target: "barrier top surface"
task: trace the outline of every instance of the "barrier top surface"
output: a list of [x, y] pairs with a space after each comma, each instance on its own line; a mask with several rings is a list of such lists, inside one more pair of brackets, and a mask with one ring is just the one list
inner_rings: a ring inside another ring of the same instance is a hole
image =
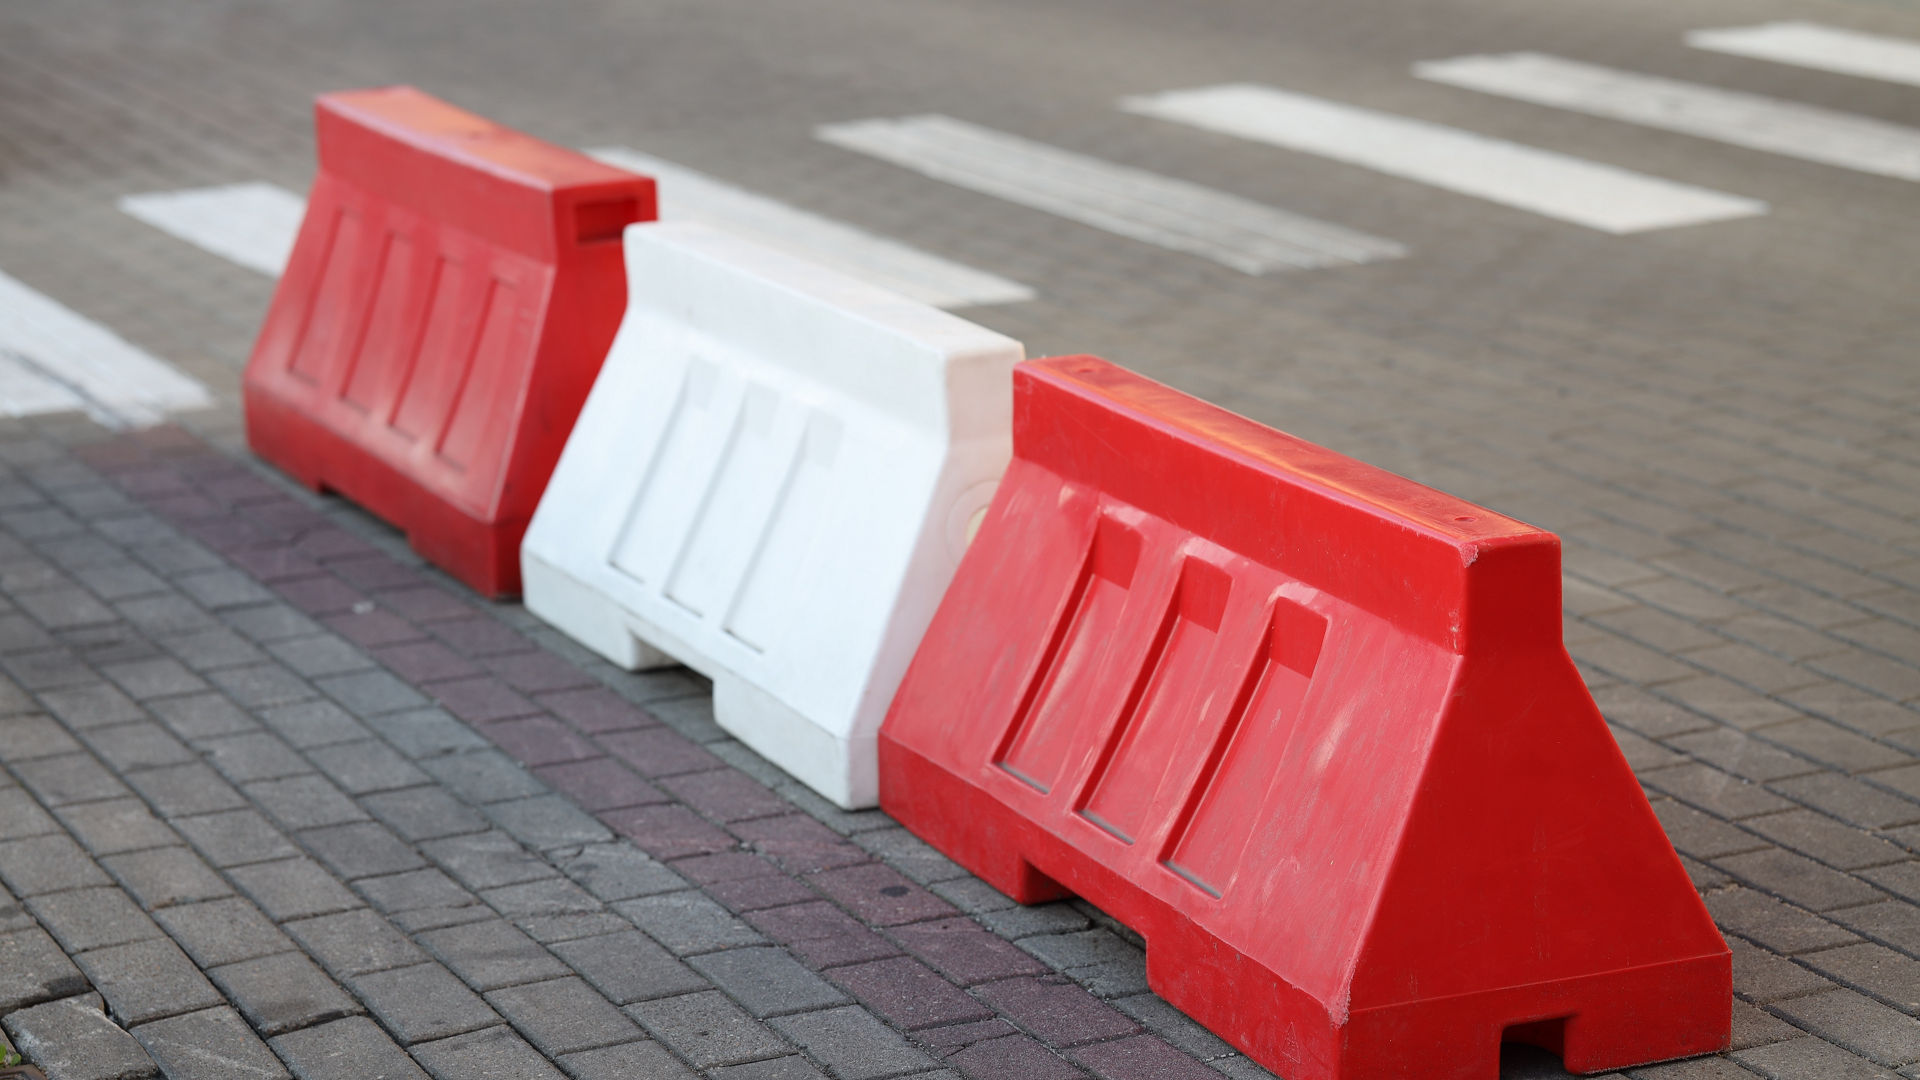
[[655, 353], [690, 357], [714, 353], [778, 377], [808, 382], [812, 396], [829, 391], [926, 433], [956, 438], [987, 437], [1005, 442], [1008, 428], [1007, 369], [1022, 351], [1013, 339], [920, 302], [745, 238], [693, 222], [635, 224], [627, 232], [630, 339], [645, 335]]
[[1016, 377], [1015, 398], [1047, 394], [1047, 408], [1016, 408], [1017, 456], [1117, 498], [1394, 621], [1458, 652], [1470, 632], [1559, 638], [1559, 542], [1551, 533], [1252, 421], [1093, 357], [1064, 356], [1028, 362]]
[[[556, 223], [580, 243], [617, 240], [627, 222], [653, 217], [652, 182], [567, 148], [557, 146], [459, 108], [412, 87], [404, 85], [327, 93], [316, 99], [316, 122], [321, 173], [378, 191], [383, 201], [406, 207], [546, 262], [555, 258]], [[636, 197], [636, 184], [648, 189], [644, 200]]]

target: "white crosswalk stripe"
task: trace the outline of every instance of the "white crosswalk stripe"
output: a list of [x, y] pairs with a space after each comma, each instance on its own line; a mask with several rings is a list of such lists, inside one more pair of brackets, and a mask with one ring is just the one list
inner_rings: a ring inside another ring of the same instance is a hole
[[1765, 214], [1767, 204], [1449, 127], [1257, 85], [1233, 84], [1134, 97], [1121, 102], [1130, 111], [1336, 160], [1615, 234], [1623, 234]]
[[13, 416], [80, 410], [111, 426], [144, 426], [159, 422], [169, 412], [205, 407], [212, 401], [202, 384], [88, 319], [0, 271], [0, 413]]
[[1781, 21], [1746, 27], [1696, 30], [1685, 35], [1687, 43], [1696, 48], [1825, 71], [1916, 86], [1920, 86], [1920, 41], [1867, 33], [1800, 21]]
[[1403, 257], [1407, 250], [1398, 243], [1150, 172], [1122, 166], [936, 114], [826, 125], [817, 130], [821, 140], [894, 163], [930, 177], [1160, 247], [1197, 255], [1248, 274], [1366, 263]]
[[304, 214], [304, 201], [299, 195], [272, 184], [256, 182], [122, 197], [119, 209], [137, 219], [238, 264], [270, 276], [278, 276], [284, 269]]
[[1036, 293], [1028, 286], [923, 251], [722, 182], [677, 164], [621, 146], [588, 150], [589, 154], [612, 165], [653, 176], [659, 185], [660, 216], [664, 220], [696, 220], [739, 234], [792, 254], [813, 260], [935, 307], [954, 308], [1031, 300]]
[[[608, 147], [588, 152], [607, 163], [652, 175], [660, 184], [660, 216], [667, 220], [695, 219], [754, 238], [937, 307], [952, 308], [1030, 300], [1036, 293], [1029, 287], [737, 188], [664, 160], [622, 147]], [[178, 238], [271, 277], [283, 272], [305, 210], [302, 197], [275, 185], [257, 182], [127, 196], [118, 203], [123, 211]]]
[[1464, 57], [1415, 65], [1416, 75], [1429, 80], [1521, 100], [1701, 137], [1748, 148], [1898, 179], [1920, 181], [1920, 130], [1808, 105], [1577, 62], [1543, 54], [1515, 53]]

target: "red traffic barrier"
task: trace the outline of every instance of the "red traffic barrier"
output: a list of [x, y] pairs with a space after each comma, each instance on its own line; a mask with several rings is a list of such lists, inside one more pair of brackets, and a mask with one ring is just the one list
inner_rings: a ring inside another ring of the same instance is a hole
[[626, 300], [621, 234], [626, 224], [655, 218], [654, 182], [495, 124], [407, 86], [322, 95], [315, 106], [319, 168], [301, 231], [244, 375], [247, 438], [254, 451], [313, 489], [333, 490], [401, 528], [421, 554], [485, 595], [518, 593], [520, 540], [619, 325]]
[[1402, 1077], [1495, 1079], [1503, 1040], [1543, 1045], [1581, 1073], [1724, 1049], [1730, 1041], [1731, 958], [1561, 642], [1559, 540], [1550, 534], [1256, 424], [1088, 356], [1028, 362], [1015, 369], [1014, 460], [893, 701], [879, 743], [881, 806], [922, 837], [1021, 903], [1078, 893], [1145, 937], [1149, 984], [1170, 1002], [1288, 1080]]

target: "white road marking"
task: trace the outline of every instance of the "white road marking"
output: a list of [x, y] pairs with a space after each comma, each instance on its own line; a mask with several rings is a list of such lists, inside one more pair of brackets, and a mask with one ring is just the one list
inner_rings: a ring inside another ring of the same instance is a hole
[[741, 235], [794, 255], [807, 258], [932, 306], [946, 308], [1026, 301], [1036, 296], [1033, 289], [1018, 282], [973, 268], [733, 186], [665, 160], [620, 146], [587, 150], [590, 155], [615, 166], [651, 175], [658, 183], [661, 220], [695, 220]]
[[1121, 106], [1130, 111], [1336, 160], [1615, 234], [1623, 234], [1765, 214], [1765, 203], [1448, 127], [1253, 84], [1232, 84], [1127, 98]]
[[1425, 79], [1526, 101], [1692, 135], [1739, 146], [1894, 178], [1920, 181], [1920, 130], [1798, 103], [1591, 65], [1542, 54], [1515, 53], [1464, 57], [1415, 65], [1415, 73]]
[[282, 273], [304, 214], [304, 201], [299, 195], [272, 184], [256, 182], [122, 197], [119, 208], [137, 219], [238, 264], [272, 277]]
[[211, 398], [202, 384], [95, 323], [7, 275], [0, 272], [0, 410], [14, 416], [81, 409], [110, 426], [143, 426], [159, 422], [168, 412], [210, 406]]
[[[670, 162], [626, 148], [610, 147], [588, 151], [600, 161], [652, 175], [660, 184], [662, 219], [697, 219], [814, 260], [934, 306], [952, 308], [1030, 300], [1036, 293], [1029, 287], [728, 185]], [[282, 273], [304, 214], [304, 200], [290, 191], [267, 183], [242, 183], [215, 187], [129, 196], [119, 202], [121, 210], [196, 246], [272, 277]]]
[[1175, 179], [1098, 160], [937, 114], [826, 125], [816, 130], [819, 137], [829, 143], [886, 160], [940, 180], [1161, 247], [1198, 255], [1246, 273], [1358, 264], [1403, 257], [1408, 250], [1397, 243]]
[[1849, 75], [1920, 86], [1920, 41], [1860, 32], [1801, 21], [1781, 21], [1747, 27], [1699, 30], [1686, 34], [1687, 43], [1696, 48]]

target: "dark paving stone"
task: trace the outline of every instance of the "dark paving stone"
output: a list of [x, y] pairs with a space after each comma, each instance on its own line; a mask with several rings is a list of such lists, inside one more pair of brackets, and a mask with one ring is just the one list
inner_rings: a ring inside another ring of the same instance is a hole
[[501, 1023], [497, 1014], [446, 969], [432, 962], [408, 967], [366, 974], [349, 980], [352, 989], [386, 1028], [405, 1045], [472, 1031]]
[[300, 1080], [426, 1080], [426, 1073], [374, 1022], [364, 1017], [354, 1016], [270, 1039], [273, 1050], [287, 1062]]
[[114, 1018], [129, 1026], [222, 1004], [220, 997], [195, 964], [170, 939], [154, 939], [101, 949], [79, 955], [76, 960], [95, 990], [102, 994]]
[[563, 978], [496, 990], [485, 997], [538, 1051], [550, 1058], [563, 1054], [635, 1041], [644, 1037], [642, 1032], [629, 1018], [579, 978]]
[[611, 1001], [623, 1005], [639, 1001], [700, 991], [709, 988], [707, 981], [646, 935], [630, 930], [553, 944], [550, 949]]
[[168, 1077], [213, 1080], [284, 1080], [290, 1076], [283, 1064], [231, 1008], [214, 1008], [143, 1025], [133, 1032]]
[[163, 936], [160, 928], [119, 888], [92, 888], [55, 893], [29, 899], [25, 904], [41, 925], [59, 941], [62, 948], [71, 953]]
[[562, 1074], [508, 1027], [501, 1026], [414, 1046], [413, 1054], [437, 1080], [562, 1080]]
[[360, 1012], [358, 1005], [304, 955], [293, 951], [209, 969], [207, 973], [255, 1030], [268, 1037]]
[[628, 1006], [627, 1012], [657, 1039], [700, 1069], [789, 1054], [792, 1050], [788, 1044], [739, 1009], [720, 992], [711, 991], [642, 1002]]
[[138, 1041], [104, 1015], [98, 1005], [83, 996], [70, 998], [6, 1013], [0, 1021], [18, 1049], [51, 1077], [73, 1077], [88, 1080], [147, 1080], [160, 1074], [158, 1068]]
[[155, 913], [155, 918], [203, 969], [291, 950], [294, 944], [252, 903], [240, 897], [176, 906]]
[[483, 991], [524, 983], [567, 976], [570, 972], [543, 947], [507, 922], [497, 919], [442, 928], [418, 935], [418, 941], [469, 984]]
[[0, 935], [0, 1019], [18, 1009], [84, 992], [89, 984], [55, 940], [38, 927], [26, 926]]
[[296, 939], [338, 979], [424, 962], [427, 956], [375, 912], [362, 910], [290, 922], [284, 925], [285, 931]]

